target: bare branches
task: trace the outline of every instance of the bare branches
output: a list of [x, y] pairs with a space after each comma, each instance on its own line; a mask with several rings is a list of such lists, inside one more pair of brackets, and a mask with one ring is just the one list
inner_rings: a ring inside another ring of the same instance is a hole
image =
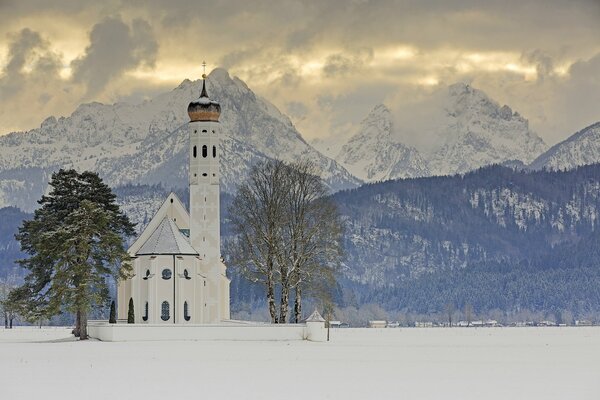
[[[301, 319], [302, 290], [314, 296], [321, 296], [334, 281], [334, 271], [341, 259], [341, 225], [335, 205], [326, 197], [327, 191], [314, 164], [308, 161], [300, 161], [290, 164], [279, 161], [270, 161], [256, 165], [252, 170], [247, 182], [240, 187], [229, 212], [237, 234], [234, 262], [247, 279], [266, 285], [267, 299], [272, 322], [288, 322], [289, 295], [294, 289], [294, 319], [297, 323]], [[274, 290], [277, 286], [280, 290], [280, 305], [278, 314], [275, 305]]]

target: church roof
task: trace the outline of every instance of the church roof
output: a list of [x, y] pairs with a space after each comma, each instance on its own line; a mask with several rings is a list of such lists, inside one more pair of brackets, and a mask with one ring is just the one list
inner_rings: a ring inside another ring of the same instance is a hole
[[198, 255], [198, 253], [190, 244], [187, 239], [180, 231], [174, 221], [167, 216], [166, 215], [158, 226], [136, 253], [136, 255]]

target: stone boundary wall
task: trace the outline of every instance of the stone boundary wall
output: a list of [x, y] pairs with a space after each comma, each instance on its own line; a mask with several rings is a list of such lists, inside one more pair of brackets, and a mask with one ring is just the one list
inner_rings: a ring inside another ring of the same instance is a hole
[[90, 337], [103, 341], [159, 341], [182, 340], [210, 340], [251, 341], [294, 341], [301, 340], [322, 341], [326, 336], [326, 331], [323, 323], [321, 327], [311, 323], [310, 329], [306, 324], [267, 324], [240, 322], [226, 322], [219, 324], [205, 324], [201, 325], [185, 324], [110, 324], [106, 321], [88, 321], [88, 333]]

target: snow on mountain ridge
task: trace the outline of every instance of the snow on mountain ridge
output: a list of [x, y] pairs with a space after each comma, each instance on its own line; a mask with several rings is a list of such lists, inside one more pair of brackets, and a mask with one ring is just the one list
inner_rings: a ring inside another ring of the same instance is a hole
[[[185, 80], [173, 90], [137, 104], [118, 103], [109, 105], [94, 102], [80, 105], [69, 117], [47, 118], [39, 128], [23, 133], [13, 133], [0, 137], [0, 180], [6, 179], [5, 175], [28, 168], [45, 171], [38, 176], [44, 176], [61, 167], [96, 170], [112, 186], [130, 183], [160, 183], [168, 187], [181, 187], [187, 185], [188, 134], [185, 128], [188, 121], [187, 104], [200, 95], [201, 81]], [[253, 163], [269, 158], [279, 158], [290, 161], [305, 157], [312, 160], [321, 168], [323, 177], [332, 190], [354, 187], [361, 182], [336, 163], [321, 154], [304, 141], [289, 119], [274, 106], [256, 95], [239, 78], [231, 78], [226, 70], [214, 69], [207, 80], [207, 88], [210, 96], [220, 102], [223, 110], [221, 115], [222, 131], [222, 183], [224, 190], [232, 191]], [[4, 205], [16, 205], [26, 210], [34, 208], [36, 202], [26, 201], [14, 190], [0, 195]], [[13, 189], [19, 186], [7, 185]]]
[[[361, 179], [368, 181], [435, 175], [449, 175], [467, 172], [489, 164], [504, 163], [508, 161], [528, 163], [547, 149], [543, 140], [530, 130], [528, 121], [506, 105], [501, 106], [481, 91], [463, 83], [448, 86], [447, 91], [417, 105], [427, 112], [418, 111], [418, 117], [407, 112], [404, 120], [394, 120], [389, 109], [383, 105], [376, 106], [362, 122], [358, 131], [342, 147], [335, 159]], [[405, 144], [409, 139], [422, 145], [414, 147]]]
[[444, 175], [458, 173], [464, 173], [482, 166], [512, 160], [518, 160], [529, 163], [548, 148], [541, 138], [529, 129], [528, 121], [517, 113], [512, 111], [507, 105], [501, 106], [481, 91], [463, 83], [457, 83], [448, 88], [447, 104], [445, 108], [446, 116], [445, 126], [438, 129], [443, 135], [442, 146], [437, 149], [429, 159], [431, 172], [435, 175]]
[[535, 169], [540, 169], [545, 168], [553, 170], [558, 170], [571, 169], [576, 167], [600, 162], [600, 121], [589, 126], [574, 134], [565, 140], [555, 145], [537, 158], [530, 164], [530, 168]]
[[378, 104], [361, 123], [357, 133], [351, 137], [347, 143], [342, 147], [335, 159], [356, 176], [366, 181], [378, 181], [391, 179], [424, 176], [428, 175], [428, 170], [425, 161], [416, 149], [406, 146], [398, 141], [395, 136], [392, 116], [389, 109], [384, 104]]

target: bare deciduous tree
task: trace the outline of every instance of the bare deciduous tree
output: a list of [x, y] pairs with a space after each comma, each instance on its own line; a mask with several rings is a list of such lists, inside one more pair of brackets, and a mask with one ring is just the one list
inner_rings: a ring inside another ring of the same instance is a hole
[[[302, 317], [302, 299], [305, 291], [314, 297], [323, 297], [335, 281], [334, 271], [341, 258], [341, 223], [334, 203], [327, 196], [327, 191], [313, 163], [305, 161], [288, 164], [278, 161], [270, 161], [256, 165], [252, 170], [247, 182], [240, 187], [231, 207], [231, 218], [237, 234], [237, 242], [232, 259], [250, 281], [263, 283], [266, 287], [268, 307], [272, 322], [286, 323], [288, 319], [290, 293], [294, 293], [294, 321], [299, 322]], [[280, 288], [280, 299], [279, 314], [275, 303], [275, 288]]]
[[231, 221], [237, 236], [232, 255], [233, 263], [239, 267], [243, 275], [252, 282], [264, 284], [266, 290], [267, 306], [273, 323], [279, 322], [275, 301], [275, 289], [277, 282], [277, 255], [278, 241], [281, 235], [286, 191], [285, 164], [279, 161], [268, 161], [254, 166], [250, 172], [247, 181], [240, 186], [230, 208]]
[[473, 306], [469, 303], [468, 302], [465, 306], [465, 310], [464, 311], [465, 317], [467, 324], [467, 326], [470, 326], [472, 322], [473, 314]]
[[9, 274], [6, 278], [0, 278], [0, 312], [4, 319], [4, 325], [6, 329], [12, 329], [14, 319], [16, 318], [17, 312], [17, 308], [15, 304], [10, 300], [9, 295], [12, 290], [18, 286], [18, 279], [17, 275], [13, 274]]
[[283, 228], [283, 234], [280, 238], [278, 252], [278, 262], [280, 266], [282, 291], [281, 318], [286, 321], [289, 291], [294, 289], [294, 322], [299, 322], [302, 318], [302, 296], [305, 289], [312, 295], [328, 302], [328, 289], [335, 283], [334, 272], [341, 259], [341, 241], [342, 229], [336, 206], [327, 196], [327, 190], [320, 177], [317, 167], [310, 161], [299, 161], [288, 166], [286, 173], [288, 190], [285, 205], [286, 210]]
[[452, 327], [452, 324], [453, 316], [455, 312], [455, 307], [454, 303], [450, 302], [448, 302], [445, 307], [446, 314], [448, 322], [450, 327]]

